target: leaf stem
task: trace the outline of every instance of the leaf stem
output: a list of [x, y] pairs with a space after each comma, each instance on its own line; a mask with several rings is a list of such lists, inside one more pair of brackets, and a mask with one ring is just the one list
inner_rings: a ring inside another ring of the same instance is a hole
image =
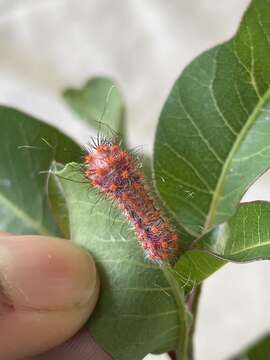
[[199, 284], [194, 290], [190, 297], [188, 302], [188, 306], [193, 318], [192, 324], [189, 331], [189, 343], [188, 356], [188, 360], [193, 360], [194, 358], [194, 344], [193, 342], [194, 334], [196, 326], [196, 322], [198, 310], [199, 301], [201, 293], [202, 285], [203, 284]]
[[190, 326], [190, 321], [187, 306], [186, 307], [184, 292], [175, 278], [171, 268], [168, 267], [163, 269], [164, 274], [167, 280], [171, 287], [177, 307], [179, 319], [180, 329], [180, 339], [177, 350], [175, 348], [177, 359], [182, 360], [188, 360], [188, 350]]

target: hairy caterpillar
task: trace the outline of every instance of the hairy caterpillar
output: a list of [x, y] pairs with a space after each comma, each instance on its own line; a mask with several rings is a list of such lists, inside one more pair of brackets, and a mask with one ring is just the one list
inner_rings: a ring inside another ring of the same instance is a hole
[[178, 238], [168, 221], [163, 217], [162, 212], [155, 203], [145, 182], [143, 173], [139, 168], [133, 155], [125, 150], [121, 149], [120, 145], [113, 139], [109, 139], [105, 137], [99, 137], [87, 147], [87, 152], [84, 158], [85, 168], [85, 175], [90, 181], [93, 187], [96, 188], [114, 203], [123, 213], [132, 225], [139, 242], [148, 258], [159, 263], [163, 263], [170, 260], [177, 248], [177, 242]]

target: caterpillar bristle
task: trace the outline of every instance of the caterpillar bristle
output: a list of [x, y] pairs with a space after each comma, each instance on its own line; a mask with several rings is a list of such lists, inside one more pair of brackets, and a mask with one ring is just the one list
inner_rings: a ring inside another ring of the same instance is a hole
[[115, 204], [122, 212], [131, 224], [139, 243], [143, 249], [147, 258], [160, 264], [168, 263], [174, 256], [178, 247], [178, 237], [167, 219], [166, 220], [161, 209], [157, 206], [153, 197], [149, 186], [144, 179], [144, 175], [138, 163], [138, 159], [137, 155], [122, 149], [119, 143], [114, 138], [107, 138], [99, 134], [98, 138], [92, 138], [90, 143], [86, 147], [86, 153], [84, 157], [84, 174], [89, 180], [92, 186], [97, 189]]

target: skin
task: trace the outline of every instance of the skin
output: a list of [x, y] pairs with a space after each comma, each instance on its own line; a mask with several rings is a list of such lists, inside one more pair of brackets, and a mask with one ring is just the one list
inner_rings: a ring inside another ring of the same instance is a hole
[[[0, 359], [10, 360], [29, 359], [69, 359], [69, 353], [73, 352], [70, 358], [106, 360], [110, 358], [95, 342], [88, 331], [79, 331], [92, 313], [98, 298], [99, 288], [99, 279], [93, 258], [83, 250], [69, 241], [56, 238], [40, 236], [17, 236], [5, 233], [0, 233], [0, 350]], [[77, 353], [78, 349], [83, 349], [87, 357]]]

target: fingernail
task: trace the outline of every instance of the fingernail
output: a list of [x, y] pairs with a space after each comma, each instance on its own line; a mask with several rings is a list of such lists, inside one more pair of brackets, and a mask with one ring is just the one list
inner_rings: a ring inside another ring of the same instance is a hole
[[98, 289], [98, 281], [95, 264], [92, 258], [80, 248], [72, 244], [68, 241], [58, 239], [35, 236], [8, 236], [10, 237], [0, 239], [0, 295], [0, 302], [2, 305], [2, 310], [8, 304], [17, 308], [44, 310], [63, 310], [74, 307], [96, 302]]

